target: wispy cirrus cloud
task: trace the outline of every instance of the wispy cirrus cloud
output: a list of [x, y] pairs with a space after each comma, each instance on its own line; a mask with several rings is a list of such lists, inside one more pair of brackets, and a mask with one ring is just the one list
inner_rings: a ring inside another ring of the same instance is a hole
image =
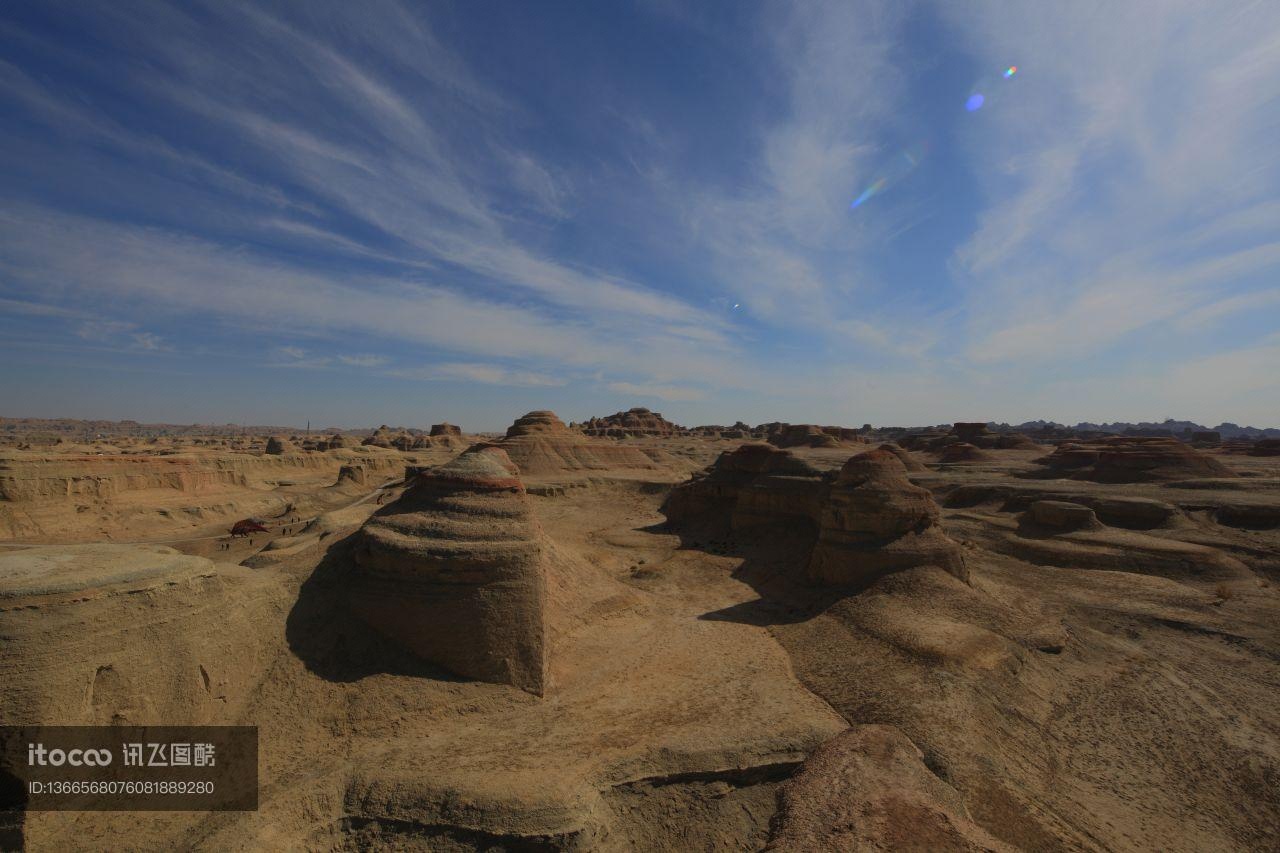
[[558, 387], [569, 383], [566, 378], [533, 371], [514, 369], [500, 365], [485, 363], [441, 363], [423, 367], [394, 370], [393, 375], [404, 378], [427, 381], [462, 381], [493, 385], [533, 387]]
[[[1275, 232], [1280, 165], [1271, 140], [1280, 124], [1280, 12], [1265, 3], [1215, 10], [1186, 0], [1105, 7], [810, 2], [685, 10], [661, 3], [611, 14], [583, 10], [599, 42], [562, 41], [553, 12], [508, 7], [509, 27], [496, 29], [479, 11], [394, 3], [231, 6], [215, 2], [91, 5], [51, 2], [0, 11], [1, 65], [0, 323], [34, 347], [50, 329], [62, 346], [166, 360], [208, 355], [321, 370], [351, 400], [385, 377], [539, 389], [557, 399], [653, 397], [706, 421], [783, 417], [850, 421], [1045, 416], [1050, 392], [1164, 406], [1168, 380], [1187, 379], [1187, 398], [1229, 407], [1194, 371], [1196, 360], [1238, 368], [1280, 318], [1274, 285], [1280, 254]], [[963, 110], [968, 80], [1016, 62], [1020, 74], [982, 111]], [[850, 202], [884, 175], [886, 162], [918, 148], [930, 152], [916, 172], [855, 210]], [[673, 43], [682, 50], [681, 76], [627, 59]], [[1107, 391], [1114, 376], [1134, 384], [1127, 397]]]

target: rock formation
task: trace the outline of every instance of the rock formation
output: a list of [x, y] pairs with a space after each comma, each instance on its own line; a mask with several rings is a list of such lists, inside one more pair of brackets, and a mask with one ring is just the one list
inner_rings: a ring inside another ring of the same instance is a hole
[[898, 461], [902, 463], [902, 467], [913, 473], [920, 473], [929, 470], [929, 466], [920, 461], [911, 451], [891, 442], [887, 442], [879, 446], [878, 450], [885, 450], [897, 457]]
[[1007, 449], [1036, 450], [1040, 449], [1040, 445], [1023, 433], [1000, 433], [996, 437], [994, 446], [999, 449]]
[[370, 626], [419, 657], [470, 679], [509, 684], [541, 695], [546, 680], [546, 576], [543, 534], [531, 511], [517, 468], [500, 448], [481, 446], [468, 450], [448, 464], [421, 472], [401, 498], [376, 513], [361, 529], [355, 552], [358, 569], [351, 592], [352, 609]]
[[431, 437], [444, 436], [452, 436], [461, 438], [462, 434], [461, 430], [458, 426], [445, 422], [431, 425], [429, 434]]
[[1222, 437], [1221, 433], [1215, 430], [1198, 430], [1191, 433], [1191, 441], [1195, 446], [1214, 447], [1222, 445]]
[[859, 725], [825, 743], [781, 789], [778, 814], [767, 850], [782, 853], [824, 853], [828, 851], [988, 851], [1000, 853], [1017, 849], [996, 839], [972, 819], [959, 792], [928, 767], [924, 754], [900, 729], [887, 725]]
[[853, 457], [844, 464], [823, 506], [818, 539], [809, 562], [808, 576], [815, 581], [839, 585], [865, 586], [888, 573], [922, 565], [936, 565], [967, 582], [968, 573], [958, 544], [948, 538], [939, 525], [940, 511], [930, 492], [909, 482], [905, 468], [892, 452], [876, 449]]
[[1054, 500], [1038, 500], [1030, 504], [1025, 516], [1027, 520], [1037, 525], [1057, 530], [1097, 529], [1102, 526], [1092, 508], [1079, 503]]
[[956, 422], [953, 426], [950, 434], [956, 437], [958, 441], [981, 447], [990, 447], [995, 445], [996, 437], [989, 429], [985, 422]]
[[1248, 455], [1259, 457], [1269, 457], [1280, 456], [1280, 439], [1261, 439], [1255, 442]]
[[367, 484], [367, 474], [364, 466], [355, 464], [348, 464], [341, 467], [338, 474], [336, 485], [341, 486], [346, 484], [363, 485]]
[[821, 426], [810, 424], [789, 424], [782, 423], [767, 425], [767, 440], [772, 444], [781, 448], [804, 447], [838, 447], [863, 443], [864, 439], [858, 434], [857, 430], [835, 426]]
[[941, 450], [939, 461], [943, 463], [959, 463], [985, 461], [989, 459], [988, 455], [975, 445], [963, 442], [945, 445]]
[[663, 456], [663, 451], [646, 451], [634, 446], [595, 439], [568, 428], [553, 412], [542, 410], [531, 412], [516, 420], [508, 430], [505, 437], [496, 443], [518, 467], [521, 475], [528, 477], [543, 477], [622, 469], [658, 470], [662, 467], [654, 460]]
[[272, 436], [267, 439], [265, 449], [265, 453], [271, 455], [282, 455], [289, 452], [292, 452], [295, 448], [292, 442], [287, 438], [280, 436]]
[[213, 722], [248, 699], [268, 658], [268, 613], [283, 597], [278, 577], [257, 573], [240, 566], [224, 565], [158, 545], [92, 545], [40, 547], [0, 554], [0, 635], [0, 718], [9, 724], [85, 725], [140, 724], [173, 721], [196, 724]]
[[383, 424], [373, 434], [367, 437], [361, 442], [363, 445], [389, 448], [393, 447], [392, 442], [395, 436], [387, 425]]
[[725, 521], [735, 530], [770, 524], [794, 524], [798, 521], [805, 522], [814, 532], [828, 488], [820, 472], [788, 451], [766, 444], [751, 443], [724, 453], [707, 469], [672, 491], [663, 509], [672, 522], [683, 523], [706, 518]]
[[1063, 443], [1051, 454], [1039, 461], [1055, 472], [1070, 472], [1071, 478], [1113, 483], [1129, 483], [1193, 478], [1215, 478], [1237, 476], [1220, 461], [1176, 439], [1159, 437], [1118, 436], [1087, 444]]
[[722, 454], [712, 466], [673, 491], [662, 509], [670, 522], [680, 527], [707, 521], [725, 523], [736, 532], [776, 525], [815, 535], [806, 570], [809, 579], [825, 584], [864, 586], [889, 573], [921, 565], [936, 565], [966, 582], [969, 576], [958, 545], [946, 536], [939, 525], [940, 511], [929, 491], [910, 483], [905, 467], [892, 450], [876, 449], [850, 458], [833, 481], [791, 453], [769, 445], [749, 444]]
[[643, 407], [635, 407], [624, 412], [620, 412], [601, 418], [594, 417], [585, 422], [582, 428], [584, 433], [591, 436], [616, 438], [629, 437], [666, 437], [684, 434], [686, 430], [664, 419], [662, 415]]

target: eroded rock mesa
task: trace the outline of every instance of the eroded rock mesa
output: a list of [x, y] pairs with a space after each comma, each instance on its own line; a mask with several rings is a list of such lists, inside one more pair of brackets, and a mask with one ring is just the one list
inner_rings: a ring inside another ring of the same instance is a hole
[[969, 576], [958, 544], [947, 537], [939, 525], [940, 511], [929, 491], [909, 482], [906, 468], [892, 450], [878, 449], [851, 457], [835, 478], [823, 474], [790, 452], [763, 444], [748, 444], [721, 455], [713, 465], [672, 491], [663, 509], [670, 522], [678, 526], [702, 522], [724, 523], [737, 532], [776, 525], [815, 536], [806, 571], [809, 579], [823, 584], [863, 586], [886, 574], [921, 565], [936, 565], [966, 582]]
[[355, 551], [357, 571], [350, 596], [354, 611], [374, 629], [421, 658], [469, 679], [509, 684], [541, 695], [547, 671], [545, 550], [543, 532], [531, 512], [517, 468], [500, 448], [478, 445], [446, 464], [420, 472], [401, 498], [377, 512], [361, 529]]
[[551, 411], [539, 410], [531, 412], [516, 420], [508, 430], [505, 437], [496, 443], [518, 467], [520, 474], [527, 477], [543, 477], [622, 469], [656, 470], [661, 467], [652, 455], [637, 447], [589, 437], [569, 428]]
[[1176, 439], [1159, 437], [1117, 436], [1093, 444], [1065, 443], [1040, 461], [1054, 472], [1071, 471], [1070, 478], [1112, 483], [1131, 483], [1196, 478], [1224, 478], [1237, 476], [1234, 472], [1217, 459]]
[[823, 506], [818, 539], [810, 559], [808, 574], [811, 580], [838, 585], [867, 585], [883, 575], [920, 565], [937, 565], [965, 582], [969, 576], [959, 545], [946, 536], [939, 524], [940, 510], [929, 491], [911, 483], [902, 462], [890, 451], [878, 449], [851, 458], [843, 466]]

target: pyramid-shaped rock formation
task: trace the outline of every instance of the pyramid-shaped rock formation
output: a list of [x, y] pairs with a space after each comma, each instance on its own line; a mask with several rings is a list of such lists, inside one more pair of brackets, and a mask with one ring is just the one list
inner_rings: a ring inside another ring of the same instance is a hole
[[374, 446], [386, 448], [391, 448], [395, 435], [385, 423], [379, 427], [374, 433], [364, 439], [361, 443], [366, 446]]
[[867, 585], [885, 574], [920, 565], [937, 565], [964, 581], [969, 579], [959, 545], [947, 537], [939, 525], [940, 511], [930, 492], [909, 482], [905, 467], [892, 452], [876, 449], [849, 459], [842, 468], [823, 507], [818, 541], [814, 548], [807, 573], [812, 580], [841, 585]]
[[500, 448], [481, 446], [469, 450], [445, 465], [420, 472], [401, 498], [376, 513], [362, 528], [354, 555], [358, 569], [351, 592], [352, 609], [370, 626], [419, 657], [470, 679], [509, 684], [541, 695], [546, 681], [546, 545], [541, 528], [532, 514], [517, 468]]
[[496, 446], [501, 447], [516, 465], [523, 476], [543, 477], [586, 472], [624, 469], [657, 470], [662, 467], [654, 460], [662, 451], [653, 451], [654, 456], [637, 447], [591, 438], [569, 428], [551, 411], [539, 410], [531, 412], [516, 420]]

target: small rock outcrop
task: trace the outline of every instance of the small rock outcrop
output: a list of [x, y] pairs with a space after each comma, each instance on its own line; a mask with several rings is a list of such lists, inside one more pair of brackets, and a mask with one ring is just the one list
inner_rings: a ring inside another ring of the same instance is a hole
[[545, 541], [540, 526], [532, 514], [519, 473], [504, 451], [491, 446], [476, 446], [445, 465], [420, 472], [401, 498], [374, 514], [361, 530], [354, 554], [358, 570], [351, 589], [351, 607], [369, 626], [419, 657], [470, 679], [513, 685], [539, 695], [544, 691], [547, 669]]
[[816, 853], [828, 851], [987, 851], [1002, 853], [1016, 849], [989, 834], [971, 818], [961, 795], [927, 766], [923, 752], [898, 728], [886, 725], [862, 725], [851, 728], [821, 746], [780, 789], [779, 809], [766, 850], [778, 853]]
[[929, 491], [909, 482], [905, 468], [892, 452], [878, 449], [853, 457], [844, 464], [822, 509], [818, 541], [813, 550], [808, 569], [810, 579], [828, 584], [866, 586], [883, 575], [920, 565], [937, 565], [967, 583], [968, 573], [959, 545], [944, 534], [940, 526], [940, 510]]
[[619, 438], [628, 437], [669, 437], [684, 434], [687, 430], [667, 420], [660, 414], [643, 407], [635, 407], [623, 412], [619, 412], [602, 418], [592, 417], [582, 425], [582, 430], [587, 436]]
[[361, 443], [366, 446], [373, 446], [391, 449], [395, 435], [385, 423], [379, 427], [373, 434], [365, 438]]
[[1102, 527], [1093, 509], [1085, 505], [1072, 502], [1053, 500], [1039, 500], [1032, 503], [1027, 510], [1025, 518], [1034, 524], [1039, 526], [1064, 531], [1094, 529]]
[[364, 466], [355, 464], [347, 464], [341, 466], [337, 478], [336, 485], [341, 486], [346, 484], [363, 485], [367, 484], [367, 474]]
[[267, 440], [264, 452], [269, 455], [282, 455], [286, 453], [292, 452], [295, 448], [293, 444], [289, 439], [282, 436], [271, 436]]
[[963, 442], [959, 442], [943, 446], [938, 460], [943, 463], [960, 463], [985, 461], [990, 458], [985, 452], [975, 445]]
[[461, 430], [458, 426], [445, 422], [431, 425], [429, 433], [430, 437], [447, 436], [451, 436], [461, 438], [462, 434]]

